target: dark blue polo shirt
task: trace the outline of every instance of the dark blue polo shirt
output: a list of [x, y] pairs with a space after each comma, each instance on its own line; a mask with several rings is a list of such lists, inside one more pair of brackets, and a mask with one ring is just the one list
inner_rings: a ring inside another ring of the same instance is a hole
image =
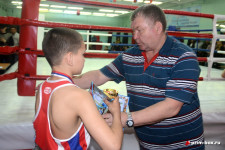
[[178, 115], [164, 120], [158, 123], [135, 127], [135, 129], [141, 148], [148, 149], [181, 149], [185, 148], [189, 149], [193, 148], [204, 149], [204, 144], [197, 144], [193, 142], [203, 142], [203, 126], [202, 117], [199, 100], [197, 92], [197, 82], [200, 74], [200, 70], [196, 56], [192, 49], [180, 42], [169, 36], [167, 38], [156, 59], [145, 69], [144, 68], [145, 57], [143, 55], [142, 51], [137, 47], [130, 48], [122, 54], [117, 57], [113, 62], [101, 69], [102, 73], [113, 80], [118, 83], [124, 80], [126, 81], [127, 93], [130, 98], [129, 105], [130, 111], [138, 111], [162, 101], [167, 97], [171, 98], [184, 103]]

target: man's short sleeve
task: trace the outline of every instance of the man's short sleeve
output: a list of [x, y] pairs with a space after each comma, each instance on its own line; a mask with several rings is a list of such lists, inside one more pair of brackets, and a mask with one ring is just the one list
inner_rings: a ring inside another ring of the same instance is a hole
[[168, 81], [166, 85], [166, 96], [185, 103], [193, 103], [191, 102], [197, 98], [193, 96], [195, 95], [196, 97], [197, 91], [197, 83], [199, 78], [200, 70], [197, 59], [196, 55], [192, 52], [187, 52], [180, 56], [173, 68], [171, 73], [171, 77]]
[[114, 61], [100, 69], [101, 72], [106, 76], [110, 78], [116, 82], [117, 83], [122, 82], [120, 81], [124, 80], [124, 73], [123, 64], [122, 55], [124, 54], [120, 54]]

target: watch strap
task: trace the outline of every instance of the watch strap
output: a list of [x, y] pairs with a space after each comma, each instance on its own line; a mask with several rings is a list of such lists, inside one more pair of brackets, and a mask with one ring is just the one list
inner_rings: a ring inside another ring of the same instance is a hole
[[127, 118], [126, 124], [129, 128], [134, 126], [134, 122], [132, 118], [131, 112], [127, 112], [128, 117]]
[[133, 120], [132, 117], [131, 112], [127, 112], [128, 117], [127, 120]]

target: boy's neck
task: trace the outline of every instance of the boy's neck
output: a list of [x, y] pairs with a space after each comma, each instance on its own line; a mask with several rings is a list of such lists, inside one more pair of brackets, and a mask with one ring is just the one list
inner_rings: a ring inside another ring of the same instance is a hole
[[53, 73], [54, 71], [59, 72], [60, 72], [69, 76], [70, 77], [74, 76], [73, 75], [72, 72], [68, 70], [68, 69], [64, 67], [65, 68], [59, 67], [53, 67], [52, 69]]

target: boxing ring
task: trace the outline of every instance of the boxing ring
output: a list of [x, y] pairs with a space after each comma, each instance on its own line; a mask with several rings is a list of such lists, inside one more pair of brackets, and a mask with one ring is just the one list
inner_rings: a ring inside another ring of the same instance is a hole
[[[78, 30], [85, 30], [87, 31], [81, 34], [86, 36], [85, 42], [87, 50], [85, 54], [86, 60], [83, 73], [91, 70], [98, 69], [109, 63], [119, 55], [108, 51], [89, 49], [89, 45], [114, 46], [110, 43], [90, 42], [89, 35], [105, 36], [110, 37], [120, 35], [114, 35], [109, 32], [114, 32], [129, 33], [128, 37], [132, 38], [132, 32], [130, 28], [74, 24], [70, 24], [41, 21], [38, 20], [40, 0], [24, 0], [23, 3], [21, 18], [9, 17], [0, 17], [0, 21], [5, 24], [20, 26], [20, 45], [17, 47], [0, 47], [0, 54], [11, 54], [16, 53], [19, 55], [18, 68], [16, 68], [16, 63], [6, 74], [0, 75], [0, 87], [2, 92], [1, 97], [6, 106], [9, 102], [11, 106], [9, 107], [0, 106], [2, 115], [0, 122], [0, 147], [3, 149], [32, 149], [34, 145], [33, 141], [34, 135], [34, 131], [32, 125], [34, 114], [35, 89], [38, 84], [47, 78], [51, 71], [44, 57], [37, 57], [40, 56], [44, 56], [42, 50], [37, 50], [37, 27], [44, 27], [52, 28], [57, 27], [66, 27]], [[214, 58], [215, 47], [217, 39], [225, 39], [225, 35], [218, 34], [216, 23], [219, 20], [225, 20], [225, 16], [221, 15], [206, 14], [190, 12], [170, 10], [164, 10], [165, 13], [171, 15], [181, 15], [199, 17], [210, 19], [212, 19], [213, 26], [212, 33], [197, 33], [177, 31], [167, 31], [168, 35], [179, 37], [190, 37], [204, 39], [204, 38], [211, 39], [212, 43], [209, 57], [198, 57], [199, 62], [208, 62], [208, 67], [201, 66], [202, 70], [198, 85], [200, 101], [203, 114], [206, 141], [213, 142], [220, 142], [220, 144], [210, 144], [206, 145], [206, 149], [212, 149], [219, 150], [225, 148], [225, 100], [223, 96], [225, 90], [224, 81], [219, 75], [219, 71], [212, 68], [214, 62], [225, 62], [225, 58]], [[85, 0], [70, 0], [66, 1], [60, 0], [50, 0], [52, 1], [73, 4], [82, 4], [101, 7], [123, 8], [124, 9], [133, 10], [137, 8], [136, 6], [121, 5], [110, 3], [96, 2]], [[125, 130], [123, 145], [122, 149], [137, 150], [138, 146], [133, 130]], [[116, 88], [121, 94], [126, 95], [126, 91], [125, 82], [118, 84], [110, 82], [99, 87], [102, 89], [112, 87]], [[14, 105], [19, 105], [23, 111], [16, 114], [17, 110], [11, 116], [4, 113], [8, 109], [13, 110]], [[94, 141], [89, 149], [99, 149], [99, 148]], [[118, 44], [118, 46], [133, 46], [136, 44], [131, 40], [132, 44]], [[5, 85], [10, 86], [12, 92], [7, 94], [7, 88], [5, 89]], [[12, 97], [16, 97], [16, 101], [10, 102], [11, 96]], [[90, 33], [90, 31], [98, 31], [98, 33]], [[20, 100], [24, 102], [23, 104], [19, 104]], [[27, 118], [21, 118], [19, 114]], [[222, 95], [218, 98], [217, 94]], [[30, 10], [30, 6], [32, 6], [32, 10]]]

